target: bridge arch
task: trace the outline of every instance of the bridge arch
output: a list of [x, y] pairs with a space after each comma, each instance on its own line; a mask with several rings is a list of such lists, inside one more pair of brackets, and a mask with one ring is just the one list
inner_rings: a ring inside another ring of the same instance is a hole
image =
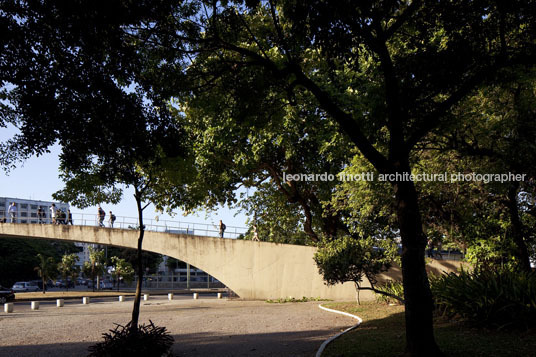
[[[324, 283], [312, 258], [317, 248], [311, 247], [244, 240], [224, 239], [211, 237], [146, 231], [143, 244], [144, 250], [166, 255], [188, 263], [215, 277], [244, 299], [274, 299], [291, 297], [316, 297], [330, 299], [350, 300], [355, 297], [355, 289], [352, 283], [340, 284], [328, 288]], [[89, 226], [75, 226], [44, 224], [17, 224], [5, 223], [0, 225], [0, 237], [51, 239], [132, 248], [137, 249], [138, 230], [104, 228]], [[362, 299], [373, 298], [364, 292]]]

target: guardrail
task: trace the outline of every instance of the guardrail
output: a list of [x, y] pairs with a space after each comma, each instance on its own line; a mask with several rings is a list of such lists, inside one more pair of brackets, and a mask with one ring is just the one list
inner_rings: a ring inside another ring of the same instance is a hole
[[[156, 217], [152, 218], [144, 219], [145, 230], [150, 231], [168, 233], [220, 237], [219, 226], [211, 223], [199, 223], [183, 221], [161, 220]], [[56, 224], [68, 224], [84, 226], [101, 226], [98, 215], [83, 213], [72, 213], [72, 223], [67, 218], [63, 219], [59, 218], [56, 219]], [[138, 229], [139, 222], [137, 217], [117, 216], [113, 224], [110, 220], [109, 213], [107, 213], [102, 223], [104, 228], [133, 229]], [[226, 225], [223, 237], [226, 238], [235, 239], [247, 232], [247, 228], [243, 227], [233, 226]], [[40, 220], [43, 224], [52, 224], [51, 218], [47, 216], [41, 219], [34, 217], [17, 217], [14, 223], [28, 223], [39, 224]], [[5, 222], [11, 223], [11, 218], [6, 216]]]

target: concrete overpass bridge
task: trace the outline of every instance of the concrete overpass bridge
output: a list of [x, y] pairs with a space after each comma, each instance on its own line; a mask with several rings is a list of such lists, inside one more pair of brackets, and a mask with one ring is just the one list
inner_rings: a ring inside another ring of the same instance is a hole
[[[355, 289], [352, 283], [340, 284], [330, 287], [325, 285], [313, 260], [316, 248], [312, 247], [245, 240], [228, 239], [186, 234], [176, 234], [161, 232], [145, 231], [143, 246], [144, 250], [169, 256], [188, 263], [212, 275], [244, 299], [274, 299], [291, 297], [315, 297], [333, 299], [352, 300], [355, 296]], [[0, 227], [0, 237], [49, 239], [132, 248], [137, 249], [138, 230], [77, 225], [2, 223]], [[362, 299], [372, 298], [371, 292], [361, 292]]]

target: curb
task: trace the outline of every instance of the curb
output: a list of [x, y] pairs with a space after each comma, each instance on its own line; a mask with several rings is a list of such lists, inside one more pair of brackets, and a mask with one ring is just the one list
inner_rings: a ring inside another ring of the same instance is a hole
[[[126, 292], [125, 291], [119, 292], [113, 291], [113, 294], [92, 295], [88, 295], [83, 293], [79, 295], [65, 296], [58, 295], [54, 296], [23, 297], [17, 298], [16, 296], [14, 302], [39, 301], [54, 301], [57, 299], [71, 300], [76, 299], [80, 299], [84, 297], [99, 298], [116, 298], [121, 295], [126, 296], [135, 296], [135, 292], [130, 291]], [[223, 289], [216, 289], [212, 290], [202, 289], [180, 290], [168, 290], [163, 289], [159, 290], [154, 290], [142, 291], [142, 299], [144, 293], [148, 293], [155, 296], [166, 295], [171, 292], [177, 295], [187, 295], [196, 292], [200, 294], [212, 294], [220, 292], [224, 293]]]
[[328, 345], [330, 343], [339, 337], [348, 332], [356, 328], [362, 323], [362, 319], [359, 317], [355, 315], [349, 313], [336, 310], [327, 308], [320, 304], [317, 306], [321, 309], [326, 311], [344, 315], [356, 319], [358, 322], [354, 325], [324, 341], [318, 350], [315, 356], [316, 357], [321, 357], [322, 354], [324, 350]]

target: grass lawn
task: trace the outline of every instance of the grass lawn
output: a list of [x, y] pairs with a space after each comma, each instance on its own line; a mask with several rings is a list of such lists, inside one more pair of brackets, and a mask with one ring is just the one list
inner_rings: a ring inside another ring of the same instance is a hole
[[[333, 309], [349, 312], [362, 318], [364, 322], [361, 326], [337, 339], [328, 346], [322, 356], [399, 356], [403, 354], [405, 343], [404, 320], [404, 306], [391, 306], [369, 302], [359, 306], [354, 303], [327, 303], [323, 305]], [[460, 322], [442, 321], [438, 319], [435, 324], [435, 330], [436, 340], [442, 350], [448, 356], [536, 356], [536, 331], [516, 331], [512, 332], [504, 331], [494, 331], [472, 328]]]

